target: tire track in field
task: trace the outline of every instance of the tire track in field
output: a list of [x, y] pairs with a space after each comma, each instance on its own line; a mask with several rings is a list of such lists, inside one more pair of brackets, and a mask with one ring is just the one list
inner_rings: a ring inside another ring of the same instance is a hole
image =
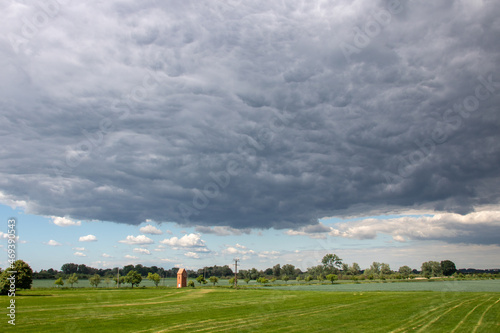
[[[443, 303], [432, 308], [427, 310], [425, 310], [420, 313], [415, 315], [401, 327], [395, 330], [391, 331], [391, 333], [396, 333], [404, 331], [408, 329], [412, 326], [418, 323], [423, 321], [432, 316], [431, 313], [432, 313], [448, 306], [453, 303], [460, 302], [460, 300], [453, 300], [446, 303]], [[411, 328], [415, 330], [416, 327]]]
[[426, 319], [431, 316], [431, 313], [439, 310], [448, 306], [453, 303], [460, 302], [460, 300], [458, 300], [454, 299], [446, 303], [443, 303], [419, 314], [417, 314], [412, 318], [408, 321], [401, 327], [390, 332], [393, 333], [397, 333], [402, 332], [408, 329], [412, 326]]
[[[99, 319], [104, 319], [124, 317], [130, 316], [130, 312], [120, 312], [106, 313], [96, 314], [95, 315], [96, 311], [90, 311], [90, 310], [77, 315], [76, 314], [64, 315], [58, 315], [57, 319], [53, 319], [61, 323], [72, 322], [80, 320], [88, 320], [89, 316], [89, 311], [92, 312], [93, 313], [92, 317], [94, 320]], [[36, 326], [46, 321], [46, 318], [41, 318], [43, 319], [33, 320], [29, 323], [23, 323], [23, 326]], [[150, 309], [152, 310], [140, 312], [143, 313], [157, 313], [159, 309]], [[174, 309], [176, 313], [179, 309]], [[138, 314], [135, 311], [134, 314]]]
[[195, 293], [190, 293], [182, 292], [182, 295], [177, 299], [165, 301], [147, 302], [143, 301], [149, 301], [153, 299], [168, 297], [174, 295], [178, 295], [179, 293], [167, 295], [168, 296], [162, 296], [150, 298], [146, 298], [135, 300], [135, 303], [125, 303], [105, 305], [99, 305], [102, 307], [123, 307], [128, 306], [149, 305], [169, 303], [182, 302], [186, 300], [186, 299], [190, 300], [203, 297], [208, 293], [213, 291], [209, 290], [204, 291], [206, 290]]
[[[291, 332], [295, 330], [299, 327], [297, 323], [292, 323], [294, 324], [289, 324], [288, 326], [284, 326], [284, 325], [279, 327], [279, 331], [280, 330], [288, 332]], [[330, 312], [333, 310], [338, 309], [338, 307], [330, 307], [322, 311], [315, 311], [311, 316], [311, 317], [316, 316], [318, 316], [321, 312], [322, 314]], [[307, 328], [301, 328], [300, 326], [300, 331], [307, 331]], [[310, 315], [307, 312], [300, 315], [301, 316], [306, 315]], [[289, 317], [285, 314], [283, 314], [282, 317]]]
[[296, 316], [313, 315], [311, 314], [322, 313], [327, 312], [331, 310], [336, 309], [347, 307], [352, 307], [350, 306], [358, 305], [364, 303], [368, 303], [372, 301], [370, 300], [364, 300], [366, 301], [361, 301], [354, 304], [347, 304], [332, 306], [326, 306], [328, 307], [322, 306], [320, 310], [314, 311], [306, 311], [302, 313], [296, 314]]
[[470, 299], [462, 302], [449, 309], [442, 313], [437, 316], [432, 320], [425, 325], [420, 328], [417, 332], [422, 332], [426, 330], [426, 329], [437, 321], [444, 316], [455, 309], [467, 303], [474, 301], [476, 299]]
[[151, 328], [152, 332], [161, 333], [178, 330], [180, 329], [191, 328], [191, 326], [200, 325], [204, 325], [211, 322], [216, 321], [213, 319], [207, 319], [207, 320], [195, 322], [190, 322], [182, 324], [173, 325], [158, 331], [153, 331], [156, 329], [152, 329]]
[[[356, 307], [355, 310], [357, 311], [361, 311], [358, 307], [360, 304], [367, 303], [371, 305], [371, 306], [363, 308], [363, 311], [372, 307], [377, 307], [378, 305], [377, 304], [373, 304], [371, 299], [366, 299], [368, 300], [360, 301], [355, 303], [338, 305], [327, 306], [327, 307], [323, 306], [322, 305], [321, 310], [315, 311], [306, 311], [295, 316], [303, 316], [305, 315], [310, 316], [308, 315], [314, 316], [319, 315], [319, 314], [328, 312], [342, 308], [352, 307]], [[288, 332], [293, 331], [294, 328], [297, 328], [297, 324], [291, 324], [288, 326], [283, 326], [279, 329], [284, 330]], [[288, 316], [287, 312], [281, 316]]]
[[284, 310], [282, 311], [286, 311], [286, 314], [282, 314], [274, 312], [270, 313], [261, 313], [257, 319], [254, 314], [250, 314], [238, 319], [222, 318], [216, 321], [211, 319], [213, 326], [205, 327], [205, 323], [201, 322], [191, 323], [182, 324], [173, 326], [166, 330], [165, 332], [172, 329], [183, 329], [188, 328], [194, 332], [213, 331], [218, 331], [222, 329], [226, 330], [232, 327], [240, 326], [243, 322], [244, 323], [250, 326], [260, 326], [267, 320], [271, 317], [282, 316], [284, 315], [291, 316], [304, 312], [303, 308], [290, 311]]
[[181, 297], [185, 296], [185, 294], [189, 291], [185, 290], [187, 291], [181, 290], [183, 291], [176, 291], [171, 293], [167, 293], [163, 295], [158, 296], [144, 299], [147, 300], [151, 300], [168, 297], [172, 297], [177, 296]]
[[[192, 330], [199, 329], [199, 331], [208, 330], [213, 330], [222, 327], [234, 325], [233, 323], [228, 323], [228, 321], [235, 321], [227, 316], [227, 319], [221, 317], [215, 324], [214, 322], [215, 326], [207, 328], [205, 327], [200, 327], [202, 322], [183, 324], [174, 326], [168, 329], [176, 328], [180, 329], [189, 326]], [[242, 321], [247, 323], [251, 323], [250, 326], [255, 326], [257, 321], [254, 314], [250, 314], [242, 317], [237, 321]], [[263, 313], [259, 314], [259, 318], [258, 322], [262, 322], [272, 316], [276, 315], [276, 311], [271, 313]], [[298, 311], [303, 311], [302, 308], [286, 312], [291, 315]], [[275, 302], [268, 301], [264, 303], [268, 305], [275, 304]], [[232, 307], [234, 304], [227, 302], [227, 306], [224, 308]], [[263, 304], [262, 302], [252, 302], [256, 304], [259, 303]], [[245, 306], [245, 303], [241, 303], [240, 306]]]
[[[40, 309], [38, 305], [34, 306], [23, 307], [23, 311], [38, 312], [51, 311], [49, 312], [55, 311], [60, 309], [69, 310], [74, 310], [89, 309], [88, 304], [83, 301], [79, 303], [84, 305], [73, 306], [69, 308], [67, 304], [58, 305], [48, 308], [44, 308]], [[143, 303], [143, 301], [155, 299], [175, 296], [181, 294], [185, 294], [188, 292], [181, 292], [152, 297], [153, 298], [143, 298], [135, 300], [135, 301], [140, 303], [124, 303], [126, 304], [121, 303], [117, 304], [105, 305], [103, 304], [108, 304], [116, 301], [117, 300], [99, 302], [96, 306], [109, 307], [115, 307], [131, 305], [146, 304], [157, 304], [155, 303]], [[181, 295], [179, 301], [185, 299], [187, 295]], [[178, 300], [170, 300], [166, 302], [174, 302]], [[96, 302], [92, 300], [92, 303], [95, 304]]]
[[[190, 299], [201, 297], [208, 292], [204, 292], [194, 297], [185, 294], [188, 292], [182, 292], [169, 294], [160, 296], [161, 297], [166, 297], [183, 294], [179, 299], [170, 299], [167, 301], [130, 303], [106, 304], [111, 302], [109, 301], [96, 303], [92, 302], [90, 308], [88, 303], [82, 303], [82, 305], [70, 307], [63, 305], [42, 309], [37, 309], [23, 312], [34, 312], [57, 311], [59, 309], [70, 310], [74, 310], [73, 313], [85, 313], [82, 315], [76, 315], [74, 314], [57, 317], [62, 324], [71, 321], [80, 320], [88, 318], [88, 312], [99, 313], [99, 308], [130, 308], [137, 305], [149, 305], [177, 303], [182, 305], [182, 301], [186, 299], [186, 296]], [[118, 312], [114, 312], [105, 314], [94, 314], [92, 318], [106, 319], [111, 318], [128, 316], [130, 312]], [[34, 326], [39, 325], [39, 321], [32, 319], [32, 322], [24, 325], [29, 326]], [[141, 301], [154, 299], [158, 299], [159, 296], [139, 299], [135, 301]], [[156, 308], [155, 309], [143, 310], [143, 313], [154, 313], [158, 311]], [[176, 307], [171, 309], [171, 312], [177, 312], [182, 311], [182, 308]]]
[[483, 313], [480, 318], [478, 322], [475, 326], [473, 332], [474, 333], [475, 333], [482, 323], [483, 320], [486, 313], [495, 305], [500, 301], [500, 297], [496, 302], [490, 305]]
[[190, 331], [193, 332], [202, 332], [206, 331], [211, 332], [218, 332], [222, 330], [226, 330], [231, 329], [234, 327], [241, 327], [243, 323], [244, 325], [245, 323], [245, 327], [249, 328], [249, 326], [257, 326], [252, 323], [249, 325], [249, 321], [246, 319], [240, 318], [242, 319], [233, 319], [228, 321], [224, 321], [224, 325], [219, 322], [215, 324], [217, 325], [212, 327], [207, 327], [195, 330]]
[[[253, 316], [249, 316], [223, 324], [219, 324], [214, 327], [204, 328], [193, 332], [202, 332], [206, 331], [210, 332], [219, 331], [227, 331], [239, 327], [243, 323], [250, 323], [249, 326], [262, 326], [268, 320], [272, 318], [275, 319], [281, 317], [298, 317], [306, 315], [308, 316], [312, 314], [316, 315], [329, 312], [340, 308], [357, 306], [363, 303], [369, 303], [370, 299], [350, 304], [337, 304], [329, 306], [317, 306], [312, 308], [310, 307], [305, 308], [303, 307], [290, 311], [285, 309], [285, 310], [279, 312], [267, 313], [261, 315], [258, 320]], [[286, 329], [297, 328], [296, 323], [288, 327], [280, 327], [280, 329]], [[319, 309], [315, 311], [310, 310]]]
[[466, 314], [466, 315], [456, 326], [450, 333], [454, 333], [467, 319], [478, 307], [483, 305], [490, 301], [493, 297], [488, 298], [490, 299], [485, 300], [487, 301], [481, 303], [477, 305], [470, 311]]

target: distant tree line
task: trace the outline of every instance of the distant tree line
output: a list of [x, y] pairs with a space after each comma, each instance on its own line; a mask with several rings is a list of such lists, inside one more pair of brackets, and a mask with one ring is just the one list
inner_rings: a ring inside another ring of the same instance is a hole
[[[333, 282], [340, 279], [360, 280], [369, 279], [413, 279], [418, 274], [429, 279], [433, 277], [452, 276], [459, 279], [466, 278], [500, 278], [500, 270], [483, 270], [469, 269], [461, 271], [457, 270], [455, 265], [451, 260], [423, 262], [421, 266], [421, 271], [412, 270], [409, 266], [402, 266], [396, 271], [391, 270], [389, 264], [376, 262], [372, 263], [369, 268], [362, 271], [357, 263], [347, 264], [335, 254], [328, 254], [323, 257], [321, 265], [310, 267], [304, 272], [290, 264], [282, 265], [278, 264], [264, 270], [251, 269], [238, 271], [238, 278], [247, 283], [253, 279], [262, 284], [273, 283], [279, 279], [286, 283], [291, 279], [308, 282], [313, 280]], [[59, 271], [53, 269], [43, 270], [34, 273], [29, 265], [21, 259], [13, 262], [9, 270], [0, 271], [0, 294], [14, 294], [16, 289], [31, 289], [32, 278], [56, 279], [54, 284], [58, 287], [62, 287], [66, 284], [72, 287], [78, 283], [79, 278], [88, 279], [91, 286], [96, 287], [103, 283], [108, 287], [113, 280], [117, 284], [130, 284], [132, 288], [139, 285], [144, 277], [158, 286], [162, 278], [171, 277], [176, 277], [179, 268], [174, 268], [167, 270], [156, 266], [128, 265], [122, 268], [106, 269], [98, 269], [82, 265], [71, 263], [64, 264]], [[214, 286], [219, 282], [219, 278], [229, 278], [229, 283], [234, 284], [234, 275], [229, 266], [214, 266], [196, 270], [187, 270], [189, 278], [196, 278], [197, 283], [206, 284], [209, 280]], [[11, 270], [15, 271], [15, 282], [11, 278]], [[192, 279], [188, 284], [194, 286]]]
[[[162, 278], [176, 277], [179, 268], [175, 267], [170, 269], [165, 269], [161, 267], [153, 266], [150, 267], [139, 264], [135, 265], [127, 265], [122, 268], [117, 267], [113, 268], [100, 269], [91, 267], [84, 264], [66, 263], [62, 265], [60, 271], [52, 268], [46, 270], [44, 269], [33, 273], [33, 279], [66, 279], [70, 276], [74, 275], [80, 279], [88, 279], [95, 275], [102, 277], [107, 277], [114, 278], [119, 271], [119, 276], [126, 276], [130, 271], [134, 271], [145, 277], [150, 274], [158, 274]], [[187, 270], [188, 276], [190, 278], [195, 278], [200, 275], [209, 276], [213, 276], [223, 278], [234, 276], [234, 273], [228, 265], [222, 266], [205, 267], [196, 271], [192, 270]]]
[[[56, 270], [52, 268], [45, 270], [43, 269], [33, 274], [33, 279], [57, 279], [61, 278], [65, 279], [75, 274], [79, 279], [87, 279], [95, 275], [99, 275], [101, 277], [115, 277], [117, 274], [118, 267], [113, 268], [99, 269], [88, 266], [84, 264], [67, 263], [62, 265], [61, 270]], [[175, 277], [179, 268], [174, 268], [167, 270], [161, 267], [153, 266], [149, 267], [138, 264], [136, 265], [129, 265], [119, 268], [119, 274], [123, 276], [127, 275], [130, 271], [134, 270], [142, 276], [146, 276], [150, 273], [154, 274], [158, 274], [162, 277]]]
[[[359, 264], [355, 263], [350, 264], [346, 263], [335, 254], [325, 254], [320, 265], [309, 267], [305, 272], [291, 264], [278, 265], [262, 270], [254, 268], [238, 270], [238, 279], [246, 281], [264, 279], [271, 280], [302, 280], [306, 281], [317, 280], [321, 281], [334, 279], [349, 280], [400, 279], [411, 279], [419, 276], [429, 278], [443, 276], [466, 276], [467, 274], [500, 276], [500, 270], [456, 269], [455, 264], [448, 259], [440, 262], [434, 261], [423, 262], [420, 270], [413, 269], [408, 266], [402, 266], [393, 271], [388, 263], [373, 262], [368, 269], [361, 270]], [[67, 263], [62, 266], [60, 271], [51, 268], [33, 273], [33, 279], [67, 279], [72, 276], [81, 279], [89, 279], [96, 276], [116, 280], [117, 271], [122, 279], [132, 271], [145, 278], [156, 273], [161, 278], [175, 278], [179, 268], [166, 269], [155, 266], [148, 267], [140, 264], [135, 265], [127, 265], [122, 268], [113, 268], [99, 269], [90, 267], [83, 264]], [[221, 266], [213, 265], [196, 270], [187, 270], [188, 278], [204, 278], [214, 277], [226, 279], [234, 277], [234, 271], [227, 265]]]

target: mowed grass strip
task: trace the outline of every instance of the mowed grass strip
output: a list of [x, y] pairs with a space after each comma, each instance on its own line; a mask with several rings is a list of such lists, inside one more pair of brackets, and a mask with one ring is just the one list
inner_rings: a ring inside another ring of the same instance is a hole
[[[242, 289], [238, 290], [222, 288], [170, 289], [152, 289], [44, 290], [23, 291], [16, 298], [16, 328], [26, 332], [87, 332], [93, 330], [104, 332], [122, 331], [143, 333], [158, 332], [276, 332], [322, 331], [355, 332], [363, 331], [378, 332], [440, 332], [444, 331], [463, 332], [499, 332], [500, 293], [389, 292], [332, 292], [297, 290]], [[1, 297], [2, 305], [7, 306], [8, 298]]]

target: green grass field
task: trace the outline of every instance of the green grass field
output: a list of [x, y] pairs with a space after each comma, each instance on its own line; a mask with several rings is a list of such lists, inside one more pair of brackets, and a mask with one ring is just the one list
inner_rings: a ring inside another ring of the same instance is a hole
[[[209, 332], [299, 332], [310, 331], [363, 332], [500, 332], [500, 292], [426, 291], [381, 291], [333, 292], [335, 285], [328, 290], [314, 290], [313, 286], [305, 286], [296, 290], [269, 288], [244, 288], [238, 290], [216, 287], [174, 289], [176, 288], [92, 289], [79, 288], [59, 290], [53, 289], [37, 289], [21, 292], [16, 297], [16, 327], [8, 327], [7, 316], [3, 315], [3, 322], [0, 327], [25, 332]], [[6, 309], [9, 297], [1, 297], [2, 308]]]

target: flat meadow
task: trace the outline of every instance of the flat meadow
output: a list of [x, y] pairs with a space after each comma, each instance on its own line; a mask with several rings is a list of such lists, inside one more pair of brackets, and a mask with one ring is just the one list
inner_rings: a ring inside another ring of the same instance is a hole
[[[479, 281], [428, 281], [405, 283], [375, 283], [314, 285], [299, 285], [264, 287], [251, 285], [236, 289], [226, 287], [227, 282], [218, 287], [208, 286], [178, 289], [169, 287], [115, 288], [38, 288], [19, 292], [16, 296], [16, 327], [7, 327], [7, 330], [18, 330], [24, 332], [87, 332], [91, 331], [108, 332], [264, 332], [302, 332], [306, 331], [345, 332], [500, 332], [500, 281], [495, 280]], [[8, 297], [1, 297], [2, 309], [6, 308]], [[372, 286], [384, 286], [385, 290], [377, 290]], [[5, 317], [1, 327], [9, 326]], [[359, 289], [341, 289], [346, 287]]]

